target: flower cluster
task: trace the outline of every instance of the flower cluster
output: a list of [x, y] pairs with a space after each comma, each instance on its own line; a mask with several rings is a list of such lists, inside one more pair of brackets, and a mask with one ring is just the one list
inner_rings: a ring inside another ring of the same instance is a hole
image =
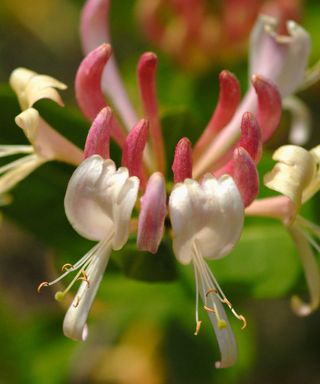
[[[22, 153], [28, 155], [1, 168], [0, 193], [4, 194], [37, 167], [47, 161], [60, 160], [77, 166], [68, 184], [64, 201], [66, 216], [77, 233], [87, 239], [97, 241], [96, 245], [74, 264], [65, 264], [61, 276], [52, 281], [40, 283], [38, 289], [55, 284], [73, 272], [74, 277], [65, 290], [56, 292], [56, 300], [62, 300], [78, 280], [82, 282], [66, 314], [63, 325], [65, 335], [76, 340], [86, 340], [88, 333], [87, 318], [106, 268], [112, 251], [124, 247], [130, 235], [136, 236], [137, 249], [156, 253], [165, 233], [171, 233], [174, 254], [181, 264], [193, 264], [196, 288], [196, 334], [200, 331], [199, 296], [214, 328], [222, 357], [215, 365], [222, 368], [231, 366], [237, 359], [236, 341], [225, 311], [227, 307], [246, 327], [246, 318], [234, 309], [205, 260], [226, 257], [240, 239], [246, 214], [269, 216], [281, 219], [290, 231], [300, 251], [311, 292], [311, 302], [308, 306], [295, 297], [293, 305], [300, 314], [306, 314], [319, 305], [319, 273], [309, 245], [320, 250], [312, 235], [320, 236], [320, 228], [297, 215], [300, 205], [316, 193], [320, 184], [318, 147], [309, 152], [297, 146], [285, 146], [275, 151], [274, 158], [279, 162], [265, 178], [266, 186], [285, 195], [264, 201], [256, 200], [259, 190], [259, 176], [256, 166], [262, 157], [262, 146], [274, 133], [280, 121], [282, 105], [303, 83], [310, 47], [309, 36], [299, 25], [291, 21], [287, 25], [288, 35], [278, 35], [276, 19], [265, 16], [259, 17], [251, 36], [250, 71], [251, 85], [241, 101], [239, 82], [233, 74], [225, 70], [220, 73], [220, 93], [216, 108], [197, 142], [193, 146], [187, 137], [182, 137], [177, 143], [171, 168], [173, 178], [167, 170], [165, 152], [165, 141], [162, 134], [156, 91], [157, 56], [150, 52], [142, 54], [137, 65], [137, 80], [144, 116], [139, 120], [124, 88], [111, 50], [108, 27], [105, 18], [110, 1], [88, 0], [83, 10], [81, 22], [81, 37], [86, 56], [78, 68], [75, 81], [75, 95], [81, 111], [91, 123], [83, 152], [59, 134], [43, 120], [34, 106], [37, 100], [47, 98], [63, 105], [57, 89], [62, 90], [66, 87], [55, 79], [20, 68], [11, 73], [10, 83], [17, 95], [23, 112], [16, 117], [16, 123], [24, 130], [31, 146], [0, 146], [2, 156]], [[111, 138], [122, 150], [121, 166], [117, 168], [109, 148]], [[303, 120], [298, 112], [299, 130]]]

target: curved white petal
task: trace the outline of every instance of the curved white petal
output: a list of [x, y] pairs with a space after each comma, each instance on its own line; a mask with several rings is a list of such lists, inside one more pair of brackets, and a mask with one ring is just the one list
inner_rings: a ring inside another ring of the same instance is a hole
[[303, 193], [306, 188], [311, 182], [316, 174], [316, 162], [313, 156], [308, 151], [301, 147], [292, 145], [286, 145], [279, 148], [274, 152], [273, 157], [274, 160], [278, 161], [271, 171], [265, 175], [264, 182], [267, 187], [283, 194], [289, 197], [299, 209], [301, 204]]
[[305, 103], [300, 99], [296, 97], [292, 96], [293, 97], [288, 97], [283, 100], [283, 107], [291, 112], [291, 122], [289, 136], [289, 142], [290, 142], [296, 145], [302, 145], [306, 143], [310, 137], [311, 131], [311, 115], [309, 110]]
[[52, 77], [45, 75], [40, 75], [32, 71], [25, 68], [17, 68], [12, 73], [9, 81], [12, 88], [16, 93], [22, 110], [32, 107], [36, 102], [42, 99], [51, 99], [63, 107], [63, 102], [59, 94], [56, 89], [63, 90], [67, 89], [66, 85], [57, 80]]
[[215, 362], [216, 368], [226, 368], [232, 366], [236, 362], [237, 358], [237, 346], [235, 337], [221, 301], [218, 299], [217, 295], [210, 295], [207, 297], [201, 290], [200, 293], [203, 303], [208, 302], [209, 306], [212, 308], [216, 307], [221, 319], [225, 323], [225, 327], [219, 327], [216, 317], [214, 313], [209, 311], [207, 312], [214, 330], [217, 340], [221, 356], [219, 361]]
[[105, 160], [98, 155], [94, 155], [83, 161], [73, 174], [68, 185], [65, 197], [65, 210], [69, 221], [76, 231], [83, 236], [89, 239], [96, 240], [100, 240], [104, 237], [112, 230], [115, 235], [113, 241], [113, 249], [120, 249], [127, 240], [129, 233], [129, 225], [131, 213], [137, 197], [139, 185], [139, 180], [135, 177], [129, 178], [127, 168], [119, 168], [117, 171], [113, 160]]
[[278, 87], [282, 97], [288, 96], [292, 93], [303, 83], [309, 55], [311, 48], [310, 36], [302, 27], [293, 21], [287, 21], [287, 27], [289, 35], [279, 35], [276, 30], [277, 28], [277, 23], [276, 19], [270, 16], [261, 15], [256, 23], [251, 34], [250, 53], [250, 75], [255, 74], [262, 75], [275, 82]]
[[211, 175], [207, 175], [201, 184], [191, 179], [187, 179], [182, 183], [177, 184], [174, 188], [170, 196], [169, 203], [169, 209], [173, 232], [173, 247], [177, 258], [181, 263], [186, 264], [190, 262], [193, 256], [193, 244], [196, 239], [201, 253], [205, 258], [217, 258], [222, 257], [227, 254], [239, 239], [243, 225], [244, 209], [240, 194], [232, 178], [228, 176], [224, 176], [218, 180]]
[[[101, 281], [109, 260], [111, 250], [110, 246], [104, 247], [102, 246], [96, 253], [93, 260], [87, 270], [86, 273], [89, 284], [85, 281], [82, 282], [78, 291], [65, 316], [63, 324], [63, 331], [66, 336], [72, 339], [82, 341], [86, 340], [88, 333], [87, 321], [88, 315], [94, 300]], [[103, 240], [101, 242], [102, 245]]]
[[299, 227], [299, 225], [293, 225], [288, 228], [289, 232], [296, 244], [303, 267], [309, 291], [310, 298], [310, 302], [305, 302], [301, 300], [298, 296], [293, 296], [291, 302], [292, 308], [297, 315], [303, 316], [307, 316], [319, 307], [320, 301], [320, 276], [319, 271], [318, 264], [313, 251], [309, 242], [303, 232]]
[[32, 108], [28, 108], [18, 115], [16, 116], [15, 121], [17, 125], [21, 128], [33, 147], [35, 152], [41, 157], [47, 160], [57, 160], [72, 164], [77, 165], [83, 160], [83, 152], [76, 146], [55, 130], [43, 120], [36, 109]]

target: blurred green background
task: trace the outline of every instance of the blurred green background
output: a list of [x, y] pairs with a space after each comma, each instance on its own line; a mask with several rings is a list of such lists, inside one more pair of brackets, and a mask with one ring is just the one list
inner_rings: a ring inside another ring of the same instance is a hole
[[[273, 220], [248, 219], [241, 241], [229, 257], [210, 264], [225, 293], [237, 309], [247, 317], [248, 327], [242, 332], [238, 321], [231, 320], [239, 345], [239, 361], [233, 368], [219, 371], [213, 367], [219, 355], [214, 334], [204, 311], [200, 315], [204, 323], [198, 337], [194, 336], [195, 291], [191, 266], [183, 267], [176, 264], [169, 239], [165, 240], [156, 256], [135, 251], [135, 239], [131, 239], [123, 251], [114, 252], [89, 319], [90, 337], [83, 345], [69, 340], [62, 335], [62, 321], [67, 304], [54, 302], [52, 290], [43, 290], [39, 296], [35, 290], [40, 281], [52, 279], [65, 262], [74, 262], [93, 245], [74, 232], [64, 216], [63, 199], [66, 186], [73, 169], [65, 165], [49, 163], [41, 167], [12, 192], [13, 203], [2, 209], [3, 219], [0, 231], [0, 383], [74, 383], [149, 384], [270, 383], [281, 384], [320, 383], [320, 316], [319, 311], [307, 318], [298, 318], [291, 312], [289, 300], [292, 293], [306, 294], [306, 286], [297, 252], [285, 229]], [[24, 143], [25, 139], [14, 123], [14, 116], [20, 112], [15, 96], [7, 84], [10, 72], [19, 65], [53, 76], [66, 83], [69, 88], [63, 95], [66, 105], [63, 110], [47, 101], [38, 102], [37, 107], [51, 124], [79, 145], [83, 145], [89, 124], [78, 110], [74, 99], [73, 86], [75, 72], [82, 58], [78, 32], [78, 21], [83, 0], [2, 0], [0, 4], [0, 135], [1, 143]], [[196, 140], [210, 117], [218, 95], [218, 73], [225, 67], [239, 76], [244, 93], [247, 85], [247, 61], [245, 55], [229, 63], [214, 65], [204, 74], [186, 73], [147, 41], [136, 22], [134, 0], [113, 0], [111, 11], [111, 32], [113, 49], [130, 96], [136, 107], [140, 111], [135, 75], [137, 59], [145, 50], [155, 50], [159, 57], [158, 82], [158, 95], [163, 126], [166, 133], [169, 164], [177, 140], [184, 134]], [[320, 3], [316, 0], [304, 2], [301, 24], [311, 33], [313, 48], [310, 64], [320, 59]], [[300, 94], [311, 110], [313, 121], [313, 135], [308, 147], [319, 143], [320, 121], [319, 114], [320, 84]], [[260, 166], [261, 176], [272, 166], [270, 150], [286, 140], [286, 124], [289, 118], [285, 113], [280, 132], [272, 141]], [[305, 206], [305, 215], [319, 223], [319, 196]], [[119, 152], [113, 147], [113, 156], [119, 159]], [[271, 193], [262, 188], [261, 196]]]

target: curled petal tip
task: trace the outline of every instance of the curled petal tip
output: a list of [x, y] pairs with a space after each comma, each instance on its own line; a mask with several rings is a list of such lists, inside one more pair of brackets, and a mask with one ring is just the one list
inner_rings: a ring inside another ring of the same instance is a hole
[[102, 44], [87, 55], [81, 63], [77, 72], [75, 82], [75, 91], [77, 100], [80, 108], [84, 114], [89, 120], [93, 120], [101, 109], [106, 105], [104, 97], [101, 90], [101, 78], [103, 70], [111, 54], [111, 46], [108, 44]]
[[98, 114], [92, 124], [88, 133], [85, 145], [84, 152], [84, 158], [90, 157], [95, 154], [99, 155], [105, 159], [109, 158], [109, 144], [111, 128], [112, 128], [111, 122], [112, 116], [112, 110], [108, 107], [104, 107]]
[[256, 116], [257, 117], [257, 121], [261, 129], [262, 141], [265, 141], [269, 139], [275, 131], [280, 121], [282, 109], [282, 104], [280, 94], [276, 85], [275, 85], [270, 81], [259, 75], [254, 74], [252, 77], [252, 83], [254, 87], [257, 94], [258, 100]]
[[245, 112], [242, 118], [241, 125], [241, 136], [239, 142], [239, 147], [243, 147], [250, 155], [255, 162], [258, 162], [260, 159], [262, 151], [262, 141], [260, 128], [254, 116], [251, 112]]
[[290, 198], [297, 207], [300, 207], [303, 197], [303, 193], [314, 177], [316, 170], [316, 163], [314, 158], [308, 151], [301, 147], [292, 145], [285, 145], [276, 150], [273, 155], [273, 159], [277, 162], [271, 171], [264, 176], [264, 184], [271, 189], [281, 193]]
[[162, 238], [164, 227], [164, 222], [166, 214], [166, 191], [164, 178], [161, 173], [157, 172], [152, 174], [147, 184], [145, 193], [141, 199], [141, 208], [139, 218], [137, 244], [139, 249], [151, 252], [152, 253], [156, 253]]
[[253, 160], [247, 151], [244, 148], [240, 147], [235, 149], [233, 157], [233, 177], [241, 195], [243, 202], [244, 206], [246, 207], [250, 205], [256, 197], [259, 191], [259, 178], [257, 170], [255, 164]]
[[177, 183], [182, 182], [187, 178], [192, 178], [192, 150], [191, 143], [188, 138], [184, 137], [177, 143], [174, 156], [174, 160], [172, 165], [172, 169], [174, 176], [174, 182]]

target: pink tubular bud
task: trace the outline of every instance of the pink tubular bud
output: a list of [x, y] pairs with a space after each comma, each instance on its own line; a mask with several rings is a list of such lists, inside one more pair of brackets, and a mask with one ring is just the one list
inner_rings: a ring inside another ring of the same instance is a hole
[[238, 188], [240, 193], [245, 207], [249, 206], [255, 199], [259, 191], [259, 176], [255, 164], [253, 160], [247, 151], [244, 148], [240, 147], [235, 149], [233, 157], [233, 172], [232, 176]]
[[277, 87], [273, 83], [259, 75], [252, 75], [252, 83], [254, 87], [257, 94], [258, 99], [256, 117], [257, 117], [257, 121], [261, 129], [262, 137], [262, 141], [264, 142], [270, 138], [277, 128], [280, 121], [282, 108], [281, 98]]
[[[110, 57], [112, 51], [110, 45], [106, 44], [102, 44], [87, 55], [81, 63], [76, 74], [75, 85], [75, 92], [77, 101], [80, 108], [84, 115], [92, 122], [100, 110], [106, 106], [106, 102], [101, 89], [101, 78], [103, 70]], [[115, 118], [112, 118], [112, 128], [111, 135], [120, 146], [120, 147], [124, 144], [125, 136], [118, 122]]]
[[261, 133], [260, 128], [253, 114], [249, 112], [245, 112], [242, 118], [241, 125], [241, 136], [237, 147], [241, 147], [245, 149], [256, 163], [260, 160], [262, 152], [262, 146]]
[[100, 155], [102, 158], [107, 159], [109, 158], [109, 148], [110, 134], [112, 126], [112, 110], [108, 107], [104, 107], [98, 114], [94, 120], [89, 130], [86, 141], [84, 151], [84, 158], [86, 158], [96, 154]]
[[192, 150], [191, 143], [188, 138], [184, 137], [177, 143], [174, 156], [174, 160], [172, 165], [172, 169], [174, 176], [174, 183], [182, 182], [187, 178], [192, 178]]
[[145, 182], [143, 171], [143, 161], [142, 163], [143, 156], [143, 152], [147, 141], [149, 125], [148, 120], [142, 119], [135, 125], [129, 133], [126, 140], [123, 150], [122, 159], [122, 166], [127, 167], [129, 172], [130, 176], [135, 176], [139, 177], [142, 185], [142, 187]]
[[219, 74], [220, 88], [219, 99], [214, 112], [206, 128], [196, 144], [194, 152], [194, 157], [196, 157], [204, 150], [205, 150], [217, 133], [227, 125], [233, 116], [240, 102], [241, 92], [239, 83], [237, 79], [233, 74], [226, 70], [224, 70]]
[[82, 112], [88, 119], [92, 121], [102, 108], [107, 105], [101, 90], [101, 78], [103, 70], [111, 55], [111, 46], [107, 44], [102, 44], [87, 55], [81, 63], [77, 72], [75, 82], [75, 92], [77, 101]]
[[157, 98], [156, 93], [156, 79], [157, 57], [153, 52], [145, 52], [140, 58], [137, 70], [138, 82], [145, 115], [150, 122], [150, 134], [152, 147], [156, 160], [158, 169], [164, 172], [165, 168], [165, 157], [163, 141], [160, 122], [158, 114]]
[[137, 245], [140, 250], [144, 250], [152, 253], [156, 253], [162, 238], [164, 229], [164, 222], [166, 214], [166, 191], [164, 178], [161, 173], [157, 172], [151, 175], [147, 184], [145, 192], [141, 199], [141, 207], [139, 216], [138, 227]]

